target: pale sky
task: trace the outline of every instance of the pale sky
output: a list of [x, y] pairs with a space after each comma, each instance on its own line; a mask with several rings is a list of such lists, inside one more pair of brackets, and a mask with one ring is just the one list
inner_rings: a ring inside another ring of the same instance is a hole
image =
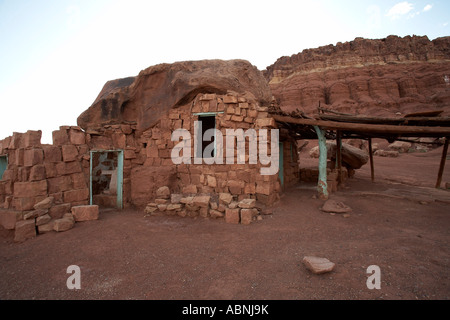
[[92, 104], [106, 81], [136, 75], [142, 70], [153, 65], [178, 61], [209, 59], [246, 59], [262, 71], [282, 56], [289, 56], [310, 48], [350, 41], [357, 37], [378, 39], [393, 35], [425, 35], [432, 39], [450, 35], [450, 0], [415, 1], [363, 0], [356, 1], [344, 0], [303, 1], [299, 0], [229, 0], [225, 1], [173, 0], [155, 1], [147, 0], [0, 0], [0, 140], [16, 132], [43, 130], [42, 143], [52, 143], [51, 132], [63, 125], [76, 125], [76, 118]]

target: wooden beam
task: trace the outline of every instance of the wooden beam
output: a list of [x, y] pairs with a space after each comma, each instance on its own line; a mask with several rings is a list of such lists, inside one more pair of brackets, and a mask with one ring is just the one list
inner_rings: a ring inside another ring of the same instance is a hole
[[435, 187], [439, 189], [442, 181], [442, 177], [444, 170], [446, 160], [448, 149], [449, 140], [448, 137], [445, 141], [441, 159], [436, 185]]
[[369, 153], [370, 164], [371, 174], [371, 179], [373, 183], [374, 181], [374, 168], [373, 157], [372, 140], [371, 138], [368, 139]]
[[450, 136], [450, 127], [438, 127], [416, 126], [392, 125], [369, 124], [349, 123], [341, 122], [306, 119], [295, 118], [287, 116], [273, 115], [272, 116], [276, 121], [313, 126], [318, 126], [325, 129], [336, 130], [365, 133], [392, 134], [400, 134], [422, 135], [446, 137]]

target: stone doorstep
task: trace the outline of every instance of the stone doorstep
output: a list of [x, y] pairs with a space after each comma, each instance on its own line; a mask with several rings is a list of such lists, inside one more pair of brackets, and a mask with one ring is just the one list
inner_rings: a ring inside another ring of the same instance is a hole
[[78, 222], [84, 221], [97, 220], [99, 216], [99, 209], [98, 205], [81, 205], [79, 206], [75, 206], [71, 208], [71, 211], [75, 221]]

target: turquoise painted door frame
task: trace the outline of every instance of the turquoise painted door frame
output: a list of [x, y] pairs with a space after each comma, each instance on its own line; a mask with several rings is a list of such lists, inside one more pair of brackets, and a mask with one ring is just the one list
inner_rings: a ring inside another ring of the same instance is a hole
[[6, 155], [2, 155], [4, 156], [0, 156], [0, 180], [2, 179], [4, 171], [7, 169], [8, 161], [8, 156]]
[[117, 200], [116, 205], [118, 209], [123, 209], [123, 172], [124, 158], [124, 154], [123, 150], [90, 150], [90, 178], [89, 182], [90, 194], [90, 204], [93, 205], [92, 179], [93, 181], [93, 153], [107, 153], [111, 152], [113, 153], [117, 153], [118, 157], [117, 158]]

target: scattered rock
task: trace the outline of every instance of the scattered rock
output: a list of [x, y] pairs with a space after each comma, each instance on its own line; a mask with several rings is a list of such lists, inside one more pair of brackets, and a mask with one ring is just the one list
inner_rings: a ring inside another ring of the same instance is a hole
[[18, 221], [15, 226], [15, 230], [14, 239], [15, 242], [22, 242], [28, 239], [34, 238], [36, 235], [36, 233], [35, 220], [33, 219], [29, 220], [26, 220]]
[[209, 207], [209, 203], [211, 198], [210, 196], [205, 195], [203, 196], [197, 196], [193, 198], [193, 204], [199, 207], [203, 208], [207, 208]]
[[38, 233], [41, 234], [49, 232], [54, 231], [54, 220], [51, 221], [45, 224], [41, 225], [38, 226]]
[[238, 202], [235, 201], [231, 202], [228, 206], [228, 208], [233, 209], [238, 208]]
[[23, 219], [26, 220], [37, 218], [48, 213], [48, 210], [40, 209], [36, 210], [34, 210], [26, 213], [23, 215]]
[[179, 204], [181, 200], [183, 197], [183, 195], [181, 194], [171, 194], [171, 203], [174, 204]]
[[222, 204], [228, 205], [232, 202], [233, 198], [233, 196], [231, 194], [227, 193], [220, 193], [219, 196], [219, 203], [224, 203]]
[[241, 209], [240, 216], [241, 214], [241, 224], [247, 225], [251, 223], [254, 217], [258, 215], [258, 210], [253, 208], [254, 209]]
[[158, 210], [159, 209], [155, 206], [150, 206], [148, 205], [144, 210], [145, 213], [147, 214], [151, 214]]
[[250, 209], [254, 208], [256, 204], [256, 200], [254, 199], [243, 199], [245, 200], [241, 200], [238, 204], [239, 207], [245, 209]]
[[388, 148], [402, 153], [407, 153], [411, 147], [412, 145], [411, 143], [402, 141], [395, 141], [395, 142], [389, 145]]
[[36, 226], [40, 226], [46, 224], [52, 220], [51, 216], [47, 214], [41, 216], [36, 218]]
[[157, 208], [158, 208], [159, 211], [165, 211], [167, 209], [167, 205], [165, 204], [158, 204]]
[[182, 209], [182, 205], [178, 203], [179, 204], [175, 203], [170, 203], [172, 204], [168, 204], [166, 210], [169, 211], [178, 211]]
[[[75, 222], [73, 216], [72, 218], [67, 215], [69, 214], [66, 214], [62, 217], [64, 218], [54, 220], [54, 222], [53, 229], [58, 232], [61, 232], [69, 230], [74, 227]], [[72, 216], [71, 213], [70, 216]]]
[[55, 197], [48, 197], [34, 205], [34, 209], [37, 210], [42, 209], [46, 210], [51, 208], [53, 204], [54, 198]]
[[309, 270], [315, 274], [321, 274], [333, 271], [335, 264], [327, 259], [325, 258], [310, 256], [305, 256], [303, 259], [303, 263], [306, 267]]
[[376, 150], [378, 151], [374, 152], [374, 155], [384, 157], [397, 157], [399, 156], [399, 152], [397, 151], [392, 151], [380, 150]]
[[352, 211], [352, 209], [343, 203], [341, 202], [330, 199], [324, 203], [324, 204], [321, 209], [322, 211], [330, 213], [347, 213]]
[[223, 218], [225, 216], [224, 213], [221, 212], [213, 209], [211, 210], [210, 211], [210, 215], [211, 217], [216, 219]]

